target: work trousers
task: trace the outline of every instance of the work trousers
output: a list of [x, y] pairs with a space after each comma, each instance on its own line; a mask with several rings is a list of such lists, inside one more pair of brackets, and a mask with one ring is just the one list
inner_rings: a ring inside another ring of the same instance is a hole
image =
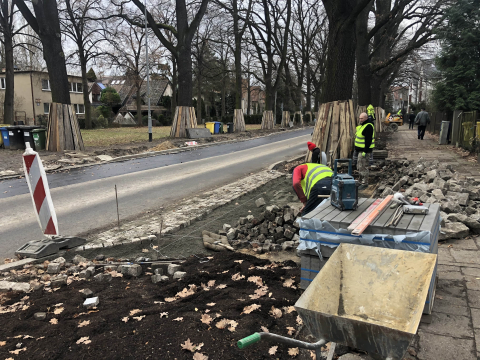
[[[356, 150], [354, 150], [353, 157], [353, 165], [356, 165], [358, 160], [358, 155], [359, 157], [360, 152]], [[366, 157], [368, 157], [369, 161], [369, 165], [373, 165], [374, 164], [373, 151], [369, 153], [366, 153]]]
[[414, 121], [410, 121], [409, 124], [409, 129], [414, 129]]
[[418, 139], [422, 139], [423, 140], [425, 133], [426, 126], [420, 126], [419, 124], [418, 129]]
[[316, 208], [325, 198], [323, 197], [318, 197], [318, 195], [330, 195], [331, 191], [332, 182], [332, 178], [328, 177], [318, 181], [312, 188], [309, 195], [307, 202], [302, 212], [302, 217], [308, 213]]

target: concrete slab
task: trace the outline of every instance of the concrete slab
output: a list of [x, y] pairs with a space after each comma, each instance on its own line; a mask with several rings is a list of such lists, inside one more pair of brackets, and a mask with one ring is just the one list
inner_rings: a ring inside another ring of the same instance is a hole
[[450, 280], [462, 280], [464, 279], [464, 275], [459, 272], [452, 271], [446, 272], [440, 272], [440, 271], [438, 272], [440, 280], [441, 279]]
[[205, 128], [189, 128], [187, 129], [186, 130], [187, 138], [192, 139], [207, 138], [212, 137], [212, 135], [209, 129]]
[[438, 252], [438, 259], [440, 264], [447, 264], [451, 265], [456, 261], [450, 253], [450, 249], [445, 246], [439, 245]]
[[440, 313], [433, 312], [432, 315], [433, 319], [431, 324], [420, 323], [420, 329], [427, 332], [432, 333], [439, 335], [442, 335], [458, 337], [474, 337], [473, 330], [470, 325], [470, 318], [467, 316], [455, 315]]
[[474, 250], [478, 250], [478, 248], [474, 240], [472, 239], [457, 239], [453, 240], [447, 240], [447, 242], [446, 243], [453, 246], [453, 249], [461, 249]]
[[449, 300], [444, 297], [443, 298], [443, 299], [436, 298], [434, 303], [433, 310], [435, 312], [454, 315], [466, 316], [470, 316], [469, 310], [467, 306], [465, 300], [465, 306], [460, 306], [452, 305]]
[[6, 272], [12, 270], [17, 269], [24, 266], [25, 265], [33, 263], [36, 261], [40, 260], [39, 259], [27, 258], [21, 260], [5, 264], [0, 265], [0, 272]]
[[478, 277], [480, 277], [480, 270], [479, 268], [469, 267], [461, 267], [461, 270], [462, 274], [467, 275]]
[[[480, 309], [476, 309], [472, 308], [471, 310], [471, 314], [472, 318], [473, 327], [477, 329], [480, 329]], [[480, 342], [476, 343], [480, 346]]]
[[452, 248], [451, 247], [450, 252], [451, 256], [458, 262], [480, 264], [480, 255], [478, 251], [464, 250], [459, 250]]
[[470, 307], [475, 308], [480, 308], [480, 291], [471, 290], [467, 290], [468, 300]]
[[441, 273], [442, 272], [457, 272], [461, 271], [461, 268], [459, 266], [447, 265], [440, 265], [440, 263], [437, 267], [437, 272]]
[[472, 290], [480, 291], [480, 278], [475, 277], [466, 275], [465, 277], [464, 275], [465, 280], [465, 284], [467, 289]]
[[416, 357], [420, 360], [450, 360], [454, 359], [471, 360], [476, 360], [477, 358], [475, 346], [473, 339], [459, 339], [446, 336], [431, 334], [423, 331], [419, 331], [419, 350]]

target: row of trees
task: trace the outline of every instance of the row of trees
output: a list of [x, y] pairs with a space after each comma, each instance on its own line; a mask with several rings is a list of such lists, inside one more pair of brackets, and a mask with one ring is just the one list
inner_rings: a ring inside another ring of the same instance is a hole
[[[23, 0], [1, 0], [0, 27], [5, 54], [6, 79], [5, 120], [13, 119], [13, 48], [32, 52], [41, 47], [50, 79], [53, 102], [70, 103], [66, 66], [76, 65], [82, 73], [87, 128], [91, 126], [88, 96], [87, 69], [95, 62], [97, 67], [113, 68], [132, 77], [136, 87], [137, 108], [141, 108], [140, 88], [145, 76], [144, 50], [145, 26], [144, 17], [146, 13], [150, 41], [149, 50], [155, 71], [169, 75], [175, 90], [171, 106], [192, 106], [192, 97], [205, 98], [212, 92], [221, 93], [222, 115], [226, 115], [226, 97], [235, 96], [235, 109], [241, 109], [242, 92], [254, 84], [260, 84], [265, 91], [265, 110], [271, 111], [280, 100], [285, 111], [316, 110], [317, 103], [352, 98], [355, 89], [360, 105], [384, 106], [385, 94], [402, 72], [415, 51], [434, 39], [434, 31], [442, 21], [443, 11], [448, 5], [447, 0], [324, 0], [320, 3], [314, 0], [204, 0], [187, 2], [183, 0], [158, 0], [145, 8], [142, 0], [104, 2], [99, 0], [37, 0], [30, 5]], [[35, 46], [26, 46], [30, 37], [38, 40]], [[201, 115], [201, 101], [197, 101], [197, 113]]]

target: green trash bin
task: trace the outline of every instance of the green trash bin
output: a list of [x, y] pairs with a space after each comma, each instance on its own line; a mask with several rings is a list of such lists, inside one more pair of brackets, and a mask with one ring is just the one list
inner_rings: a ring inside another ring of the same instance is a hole
[[31, 130], [33, 138], [34, 146], [33, 145], [34, 150], [38, 151], [41, 150], [45, 150], [46, 146], [46, 129], [42, 128], [37, 128], [39, 129], [35, 129]]

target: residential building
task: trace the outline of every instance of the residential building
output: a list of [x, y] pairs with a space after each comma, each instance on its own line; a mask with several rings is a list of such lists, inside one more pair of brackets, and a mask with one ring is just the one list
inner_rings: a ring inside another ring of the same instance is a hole
[[398, 87], [392, 87], [387, 95], [386, 101], [388, 105], [395, 113], [402, 109], [406, 111], [408, 104], [408, 97], [409, 91], [408, 87], [396, 86]]
[[417, 104], [423, 102], [428, 103], [430, 100], [430, 96], [433, 89], [433, 82], [438, 75], [438, 71], [435, 65], [434, 59], [424, 59], [419, 61], [415, 67], [412, 71], [412, 75], [409, 84], [409, 91], [408, 104]]
[[250, 107], [248, 110], [248, 84], [246, 79], [243, 79], [242, 84], [242, 107], [244, 114], [250, 114], [248, 115], [258, 114], [262, 114], [265, 108], [265, 93], [260, 86], [250, 86]]
[[[39, 116], [48, 115], [49, 109], [49, 105], [52, 101], [51, 94], [51, 90], [48, 73], [39, 71], [21, 71], [14, 71], [14, 109], [16, 118], [25, 122], [25, 124], [34, 124], [35, 120], [39, 121]], [[84, 108], [82, 78], [80, 76], [68, 75], [71, 102], [74, 106], [79, 118], [84, 117]], [[5, 94], [5, 71], [0, 74], [0, 96], [2, 101], [0, 101], [0, 123], [3, 122], [3, 101]]]

